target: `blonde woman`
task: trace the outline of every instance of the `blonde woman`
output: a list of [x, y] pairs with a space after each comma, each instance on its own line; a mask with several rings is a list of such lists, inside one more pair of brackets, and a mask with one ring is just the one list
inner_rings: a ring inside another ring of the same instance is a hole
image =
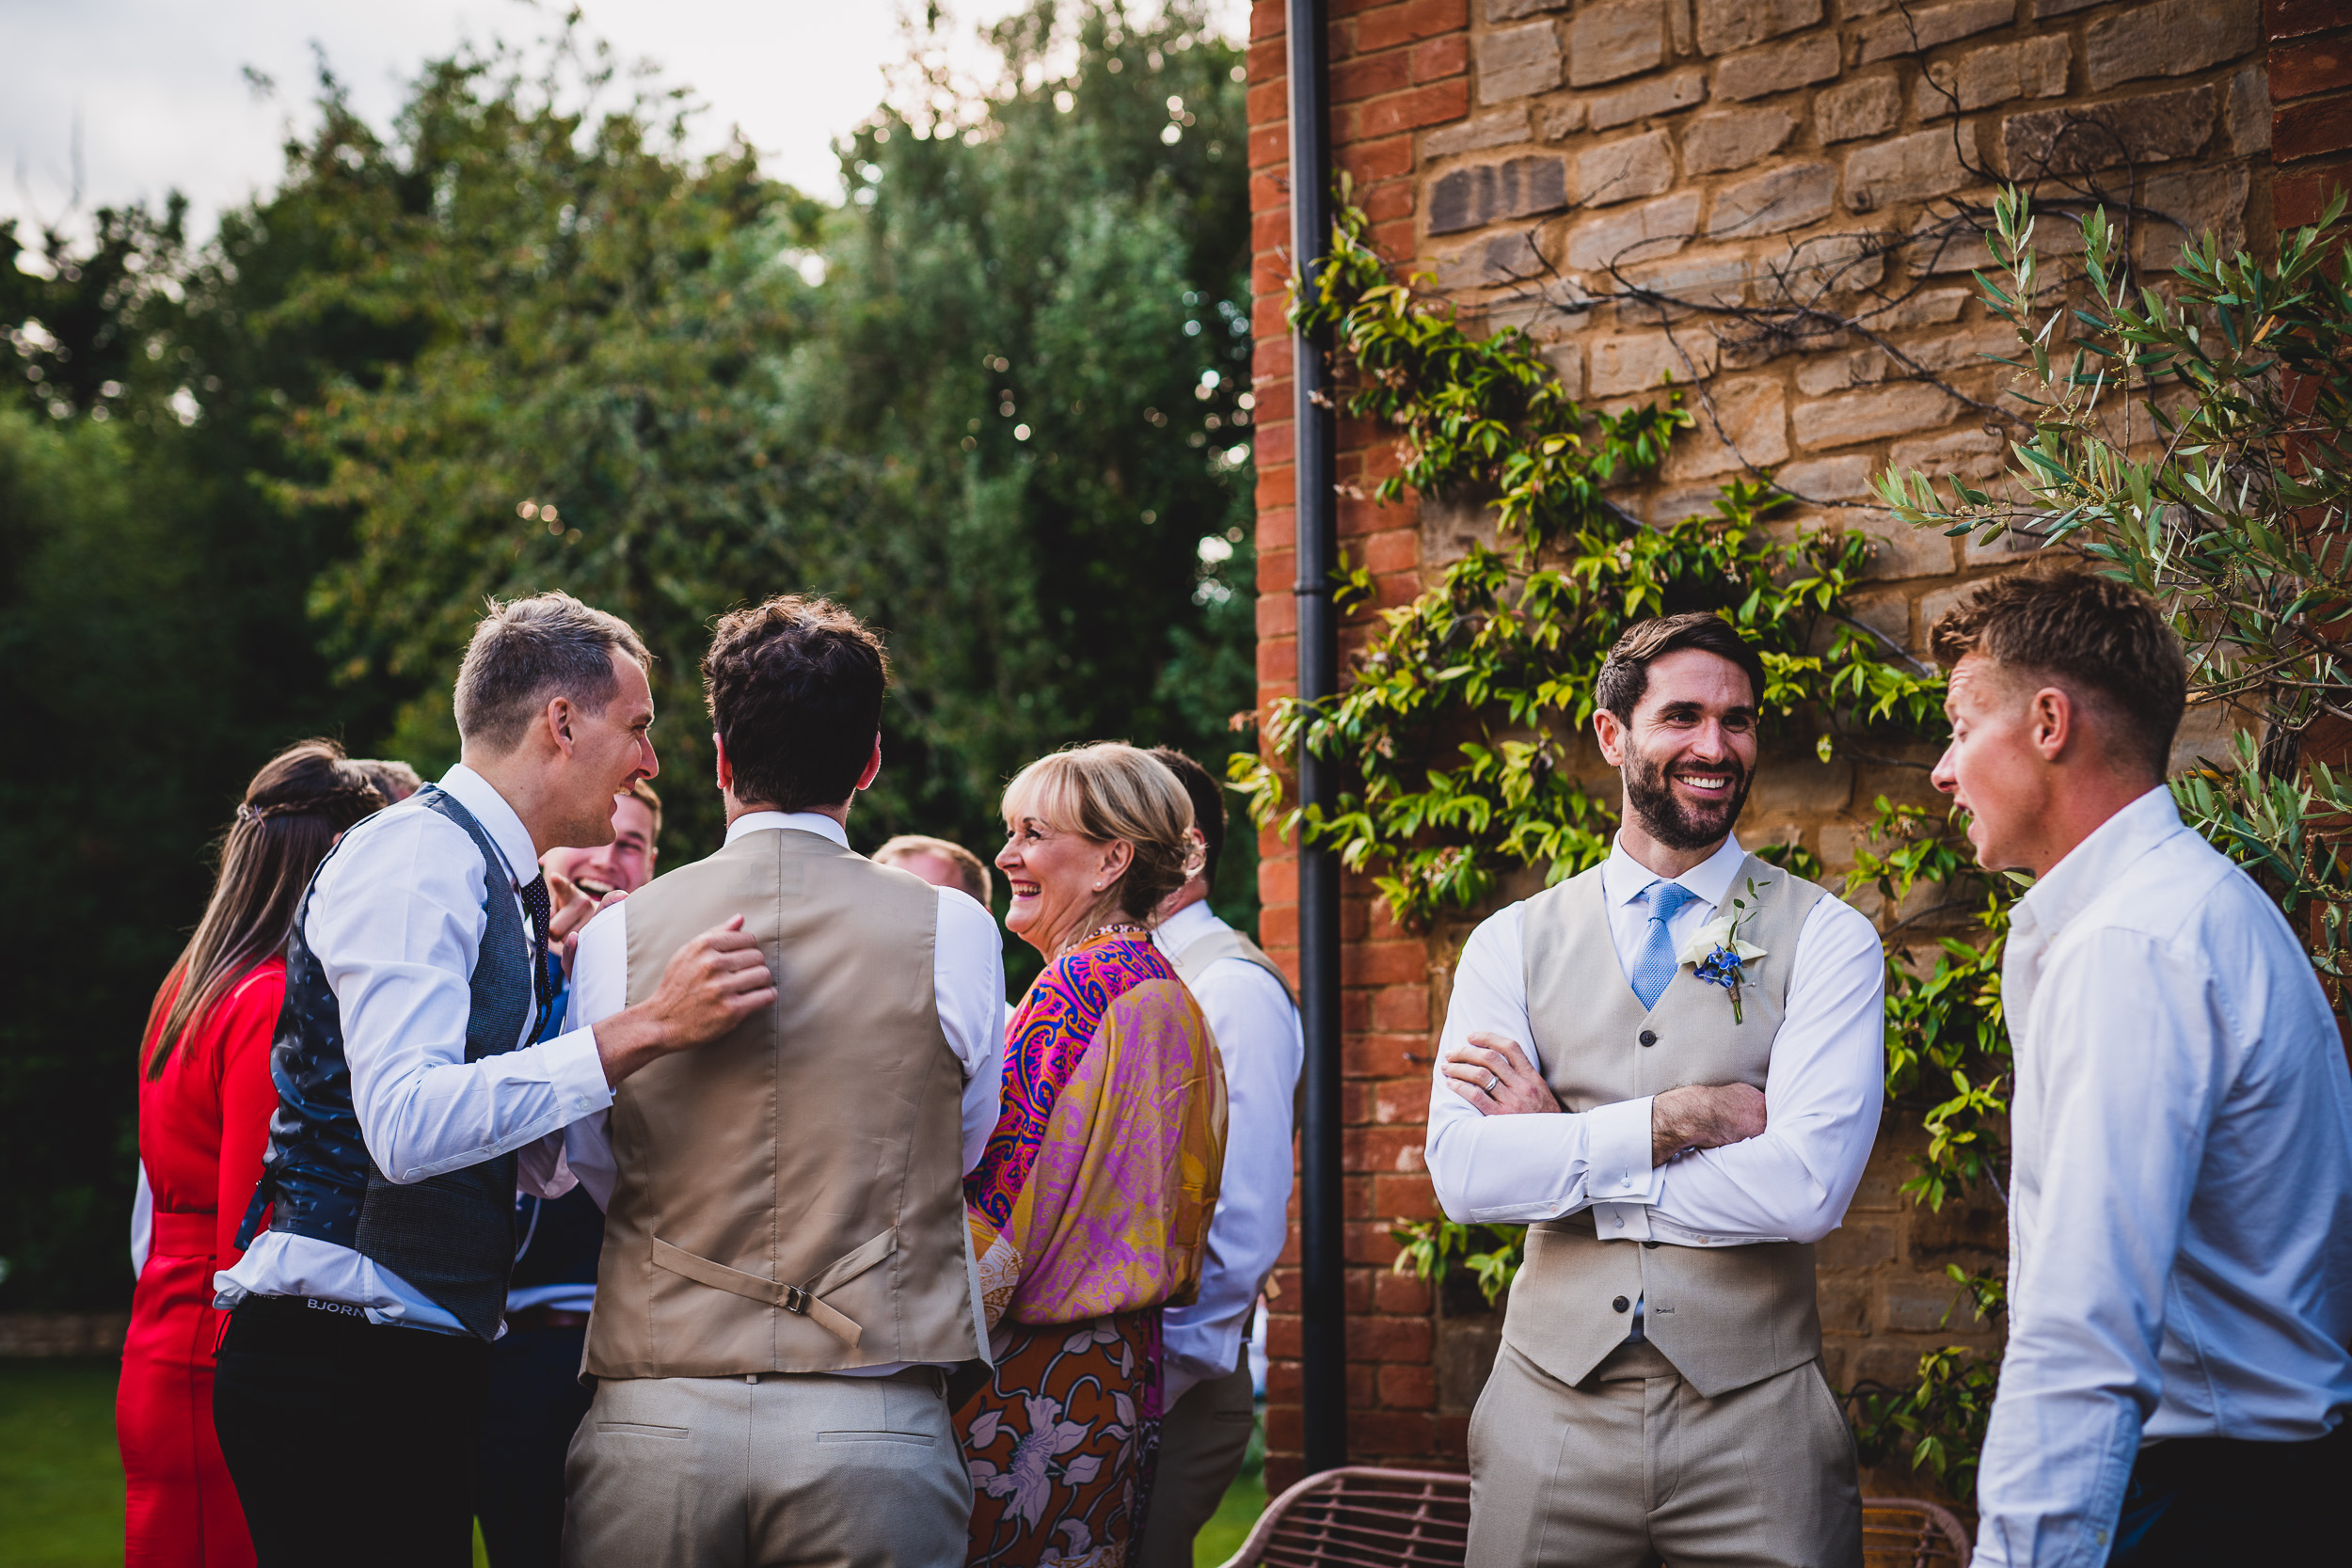
[[1167, 768], [1141, 750], [1112, 742], [1057, 752], [1025, 768], [1005, 793], [1006, 845], [994, 862], [1011, 885], [1008, 927], [1048, 959], [1008, 1029], [1002, 1116], [964, 1189], [993, 1339], [993, 1377], [956, 1416], [976, 1494], [969, 1563], [1028, 1566], [1048, 1558], [1118, 1565], [1138, 1535], [1150, 1491], [1161, 1408], [1161, 1307], [1195, 1294], [1222, 1169], [1227, 1111], [1221, 1064], [1200, 1007], [1149, 938], [1150, 912], [1183, 881], [1200, 847], [1187, 794]]

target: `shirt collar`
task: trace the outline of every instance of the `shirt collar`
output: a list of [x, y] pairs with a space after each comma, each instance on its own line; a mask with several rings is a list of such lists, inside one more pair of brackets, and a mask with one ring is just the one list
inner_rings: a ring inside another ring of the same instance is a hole
[[519, 888], [527, 879], [520, 878], [521, 869], [529, 868], [538, 876], [537, 856], [532, 835], [517, 814], [498, 790], [479, 773], [461, 763], [453, 767], [438, 782], [438, 787], [457, 800], [477, 820], [505, 860], [509, 879]]
[[[1720, 908], [1730, 892], [1734, 880], [1747, 856], [1735, 835], [1729, 835], [1708, 859], [1673, 879], [1712, 909]], [[1620, 833], [1613, 842], [1613, 848], [1602, 868], [1604, 897], [1611, 904], [1631, 903], [1661, 878], [1625, 850]]]
[[2168, 785], [2156, 785], [2110, 816], [2029, 887], [2020, 901], [2022, 911], [2030, 911], [2030, 924], [2051, 937], [2078, 915], [2131, 864], [2172, 834], [2186, 832]]
[[819, 813], [764, 810], [747, 813], [734, 820], [726, 830], [725, 842], [731, 845], [741, 835], [756, 831], [784, 830], [816, 833], [846, 848], [849, 845], [845, 827], [834, 818]]
[[1184, 907], [1154, 928], [1153, 937], [1166, 951], [1174, 952], [1213, 930], [1228, 928], [1228, 924], [1216, 915], [1204, 898]]

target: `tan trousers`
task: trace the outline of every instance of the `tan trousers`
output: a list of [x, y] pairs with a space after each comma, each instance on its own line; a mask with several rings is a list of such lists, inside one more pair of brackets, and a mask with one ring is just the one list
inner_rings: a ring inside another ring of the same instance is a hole
[[1662, 1563], [1675, 1568], [1858, 1568], [1862, 1561], [1857, 1467], [1851, 1435], [1816, 1360], [1709, 1401], [1690, 1387], [1657, 1349], [1645, 1342], [1623, 1345], [1580, 1386], [1561, 1384], [1506, 1343], [1476, 1408], [1469, 1433], [1472, 1491], [1468, 1568], [1646, 1568]]
[[973, 1494], [937, 1371], [921, 1369], [881, 1379], [791, 1374], [601, 1381], [568, 1449], [563, 1563], [572, 1568], [959, 1568], [964, 1560]]
[[1255, 1420], [1254, 1397], [1245, 1338], [1235, 1371], [1193, 1386], [1163, 1419], [1154, 1482], [1148, 1504], [1137, 1568], [1192, 1568], [1194, 1538], [1214, 1514], [1242, 1466]]

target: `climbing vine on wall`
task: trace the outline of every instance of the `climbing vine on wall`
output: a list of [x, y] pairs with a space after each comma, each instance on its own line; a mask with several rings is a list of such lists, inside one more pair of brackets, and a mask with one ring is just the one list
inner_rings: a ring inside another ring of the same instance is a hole
[[1355, 783], [1332, 806], [1282, 809], [1283, 780], [1256, 757], [1239, 757], [1232, 771], [1262, 823], [1279, 819], [1375, 879], [1400, 921], [1419, 927], [1442, 911], [1477, 905], [1503, 868], [1537, 867], [1557, 881], [1602, 859], [1614, 820], [1570, 769], [1573, 738], [1592, 719], [1594, 685], [1609, 647], [1630, 624], [1661, 613], [1714, 609], [1739, 627], [1764, 657], [1767, 716], [1804, 715], [1824, 760], [1868, 737], [1918, 731], [1940, 714], [1941, 677], [1851, 615], [1850, 595], [1876, 546], [1857, 531], [1790, 531], [1768, 521], [1784, 499], [1758, 480], [1725, 481], [1711, 512], [1647, 528], [1609, 499], [1608, 488], [1655, 470], [1674, 432], [1691, 422], [1674, 392], [1614, 414], [1582, 410], [1564, 392], [1532, 340], [1516, 328], [1474, 338], [1447, 305], [1397, 279], [1364, 241], [1364, 215], [1349, 207], [1335, 224], [1333, 257], [1291, 307], [1300, 331], [1332, 333], [1353, 382], [1346, 411], [1395, 428], [1399, 464], [1375, 495], [1468, 499], [1491, 506], [1496, 544], [1476, 544], [1412, 603], [1383, 610], [1344, 692], [1320, 705], [1282, 699], [1267, 718], [1272, 748], [1343, 760]]

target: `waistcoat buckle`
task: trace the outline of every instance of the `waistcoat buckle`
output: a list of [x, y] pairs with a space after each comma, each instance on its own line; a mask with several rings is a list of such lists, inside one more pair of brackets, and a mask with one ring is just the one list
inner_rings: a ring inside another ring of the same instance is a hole
[[787, 1285], [783, 1288], [781, 1305], [787, 1310], [799, 1315], [806, 1316], [808, 1310], [809, 1299], [807, 1292], [798, 1286]]

